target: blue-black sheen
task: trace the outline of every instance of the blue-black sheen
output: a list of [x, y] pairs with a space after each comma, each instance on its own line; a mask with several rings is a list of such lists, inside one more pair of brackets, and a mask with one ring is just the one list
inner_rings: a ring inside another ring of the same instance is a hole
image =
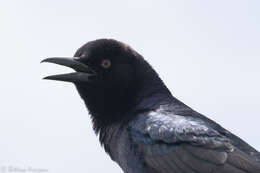
[[81, 97], [84, 101], [88, 109], [93, 121], [93, 127], [106, 151], [115, 162], [117, 162], [125, 173], [260, 173], [260, 153], [241, 139], [225, 129], [218, 124], [192, 109], [174, 97], [165, 85], [156, 72], [143, 57], [129, 46], [121, 42], [111, 39], [102, 39], [89, 42], [78, 49], [73, 59], [65, 59], [49, 58], [43, 61], [71, 67], [77, 72], [70, 74], [56, 75], [45, 78], [47, 79], [65, 81], [74, 83]]

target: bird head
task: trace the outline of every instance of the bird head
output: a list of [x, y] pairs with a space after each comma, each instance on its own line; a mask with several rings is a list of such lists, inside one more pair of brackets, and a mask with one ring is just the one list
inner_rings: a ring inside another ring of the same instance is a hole
[[53, 63], [73, 68], [76, 72], [65, 74], [48, 76], [43, 79], [45, 79], [62, 81], [75, 83], [77, 85], [83, 85], [87, 88], [95, 86], [96, 91], [104, 90], [105, 88], [124, 87], [128, 87], [133, 81], [135, 70], [134, 71], [135, 65], [136, 53], [130, 47], [123, 43], [110, 39], [101, 39], [89, 42], [78, 49], [74, 56], [70, 58], [56, 57], [44, 59], [42, 62], [46, 62]]
[[121, 42], [111, 39], [101, 39], [89, 42], [78, 49], [73, 58], [65, 58], [57, 57], [44, 59], [42, 62], [46, 62], [53, 63], [69, 67], [76, 71], [72, 73], [48, 76], [43, 79], [63, 81], [67, 82], [71, 82], [75, 84], [88, 109], [93, 117], [94, 121], [98, 121], [100, 119], [105, 122], [108, 122], [117, 120], [132, 109], [146, 95], [152, 94], [150, 92], [155, 92], [164, 86], [157, 74], [149, 64], [144, 60], [142, 56], [135, 51], [129, 46]]

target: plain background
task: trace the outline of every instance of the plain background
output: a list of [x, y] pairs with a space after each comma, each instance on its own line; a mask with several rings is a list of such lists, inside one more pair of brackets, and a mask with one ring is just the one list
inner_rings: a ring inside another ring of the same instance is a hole
[[206, 115], [216, 121], [242, 138], [257, 149], [260, 150], [260, 108], [260, 83], [259, 79], [260, 71], [260, 11], [260, 0], [220, 0], [216, 1], [200, 0], [167, 0], [154, 1], [150, 0], [134, 0], [124, 1], [120, 0], [100, 1], [83, 0], [79, 1], [49, 0], [15, 0], [5, 1], [1, 0], [0, 5], [0, 80], [0, 99], [1, 103], [0, 114], [0, 168], [10, 166], [24, 168], [30, 167], [47, 169], [52, 173], [72, 173], [108, 172], [119, 173], [123, 171], [105, 154], [92, 130], [90, 118], [84, 105], [73, 85], [68, 83], [40, 80], [46, 75], [59, 73], [70, 72], [70, 69], [49, 64], [39, 64], [43, 58], [55, 56], [72, 56], [78, 47], [90, 40], [101, 38], [114, 38], [129, 44], [146, 58], [157, 71], [175, 96], [196, 110]]

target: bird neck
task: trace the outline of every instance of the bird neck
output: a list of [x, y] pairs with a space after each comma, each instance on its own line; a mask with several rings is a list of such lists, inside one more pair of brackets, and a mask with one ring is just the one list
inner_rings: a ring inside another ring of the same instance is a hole
[[155, 110], [159, 108], [163, 105], [168, 105], [169, 108], [173, 109], [173, 111], [180, 112], [180, 111], [185, 112], [189, 112], [193, 110], [173, 96], [169, 90], [156, 72], [142, 57], [135, 65], [137, 67], [135, 71], [138, 74], [136, 79], [138, 80], [136, 82], [139, 86], [137, 96], [138, 100], [137, 104], [135, 107], [135, 112], [139, 112], [150, 111]]
[[93, 127], [96, 133], [98, 133], [102, 130], [116, 123], [119, 123], [128, 119], [134, 118], [134, 112], [139, 111], [145, 109], [152, 109], [161, 104], [168, 102], [172, 99], [170, 92], [166, 87], [161, 80], [154, 78], [154, 80], [146, 80], [136, 81], [135, 85], [130, 88], [126, 91], [119, 87], [111, 88], [106, 88], [97, 92], [94, 88], [85, 88], [85, 86], [77, 85], [76, 86], [79, 92], [87, 107], [92, 118], [93, 123]]
[[124, 118], [124, 116], [134, 105], [135, 95], [132, 89], [131, 90], [130, 88], [128, 92], [125, 92], [122, 88], [118, 87], [110, 87], [104, 88], [101, 90], [96, 90], [95, 86], [94, 88], [90, 87], [86, 88], [86, 86], [76, 85], [77, 88], [81, 97], [84, 101], [86, 106], [87, 107], [92, 118], [93, 123], [93, 127], [96, 133], [100, 132], [100, 130], [120, 121]]
[[138, 61], [137, 61], [135, 65], [136, 69], [135, 68], [136, 75], [136, 79], [135, 83], [136, 83], [138, 87], [137, 89], [138, 93], [136, 94], [138, 103], [135, 109], [138, 111], [153, 109], [155, 109], [159, 106], [163, 104], [167, 104], [172, 102], [176, 98], [174, 98], [169, 90], [156, 72], [150, 65], [149, 63], [142, 58]]

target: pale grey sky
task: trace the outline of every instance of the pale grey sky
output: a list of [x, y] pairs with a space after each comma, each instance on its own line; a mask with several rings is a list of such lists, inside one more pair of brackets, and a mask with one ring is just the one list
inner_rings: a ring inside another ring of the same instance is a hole
[[55, 65], [38, 63], [44, 58], [54, 56], [72, 56], [78, 47], [90, 40], [101, 38], [114, 38], [129, 44], [146, 58], [158, 72], [175, 96], [196, 110], [213, 119], [245, 140], [260, 151], [260, 109], [260, 83], [259, 79], [260, 71], [260, 11], [260, 0], [220, 0], [216, 1], [200, 0], [163, 0], [159, 1], [145, 0], [141, 1], [137, 0], [122, 1], [118, 0], [103, 1], [77, 0], [73, 1], [51, 0], [11, 0], [9, 1], [0, 1], [0, 48], [1, 65], [0, 72], [1, 83], [0, 88], [1, 102], [0, 115], [0, 168], [12, 166], [26, 169], [28, 167], [48, 169], [50, 173], [93, 172], [106, 172], [121, 173], [121, 169], [105, 154], [92, 130], [90, 119], [85, 107], [72, 84], [40, 80], [46, 75], [71, 71]]

